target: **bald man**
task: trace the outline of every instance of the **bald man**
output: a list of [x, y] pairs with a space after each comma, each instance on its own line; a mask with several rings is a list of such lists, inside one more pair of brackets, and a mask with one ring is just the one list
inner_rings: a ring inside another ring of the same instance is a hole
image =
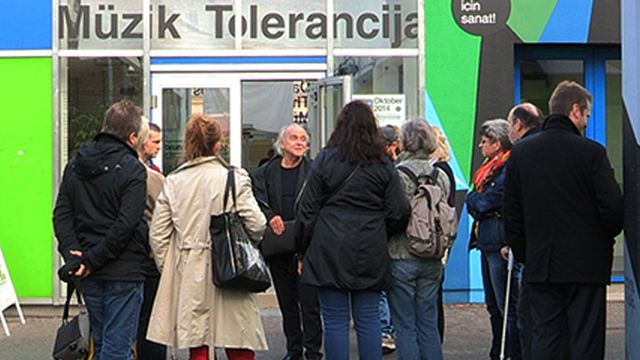
[[509, 123], [509, 136], [512, 142], [515, 143], [521, 139], [539, 132], [542, 123], [544, 119], [541, 110], [536, 106], [530, 103], [526, 102], [514, 106], [509, 112], [507, 119]]
[[[509, 137], [514, 144], [520, 140], [538, 133], [544, 120], [542, 112], [538, 107], [530, 103], [526, 102], [515, 106], [509, 111], [507, 119], [509, 123]], [[518, 329], [520, 333], [521, 351], [523, 360], [530, 360], [531, 341], [533, 334], [533, 328], [531, 318], [531, 313], [529, 308], [530, 302], [529, 288], [524, 281], [524, 264], [517, 264], [522, 271], [522, 277], [520, 281], [518, 303]], [[507, 261], [510, 248], [505, 244], [501, 250], [502, 255]]]

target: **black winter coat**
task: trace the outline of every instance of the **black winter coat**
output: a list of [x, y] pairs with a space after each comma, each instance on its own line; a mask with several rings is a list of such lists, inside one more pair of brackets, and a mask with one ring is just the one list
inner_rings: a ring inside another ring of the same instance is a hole
[[[276, 215], [281, 215], [282, 211], [282, 196], [281, 166], [282, 156], [278, 155], [271, 159], [254, 171], [251, 175], [252, 185], [255, 197], [268, 222]], [[311, 169], [311, 162], [308, 158], [304, 157], [299, 167], [298, 178], [296, 182], [296, 193], [300, 194], [308, 174]]]
[[522, 140], [515, 145], [508, 166], [505, 187], [504, 212], [507, 242], [512, 248], [516, 259], [526, 264], [526, 280], [530, 283], [562, 283], [605, 284], [610, 282], [614, 237], [622, 230], [623, 210], [622, 196], [604, 147], [594, 141], [584, 138], [568, 117], [561, 115], [551, 115], [546, 121], [540, 134]]
[[92, 271], [88, 279], [120, 281], [143, 281], [153, 263], [149, 257], [150, 249], [148, 243], [148, 226], [144, 217], [146, 198], [146, 171], [133, 149], [112, 135], [103, 133], [96, 136], [95, 140], [81, 148], [78, 153], [66, 166], [55, 206], [53, 219], [56, 237], [59, 243], [58, 250], [68, 262], [71, 258], [68, 250], [79, 250], [83, 252], [82, 262]]
[[[307, 185], [299, 203], [296, 230], [300, 241], [299, 252], [304, 254], [304, 267], [302, 277], [304, 283], [316, 286], [350, 290], [378, 290], [388, 287], [390, 282], [389, 259], [387, 244], [390, 235], [405, 231], [410, 213], [410, 204], [404, 193], [399, 177], [391, 160], [387, 160], [383, 163], [360, 166], [344, 186], [340, 188], [342, 183], [356, 167], [340, 160], [336, 149], [324, 149], [314, 161]], [[336, 189], [340, 190], [333, 194]]]

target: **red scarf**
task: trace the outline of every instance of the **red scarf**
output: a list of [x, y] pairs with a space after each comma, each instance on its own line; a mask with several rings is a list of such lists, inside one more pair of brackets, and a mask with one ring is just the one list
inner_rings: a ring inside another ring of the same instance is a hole
[[474, 175], [473, 180], [474, 190], [479, 192], [483, 192], [490, 181], [495, 175], [505, 164], [509, 158], [511, 150], [507, 150], [499, 153], [494, 157], [490, 159], [486, 158], [481, 166]]

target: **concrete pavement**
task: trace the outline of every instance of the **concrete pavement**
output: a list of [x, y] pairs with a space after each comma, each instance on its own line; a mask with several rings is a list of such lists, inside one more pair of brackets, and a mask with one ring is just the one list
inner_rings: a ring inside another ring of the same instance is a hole
[[[53, 338], [61, 320], [62, 308], [49, 306], [23, 306], [27, 320], [25, 325], [21, 325], [13, 307], [4, 312], [8, 319], [11, 336], [7, 337], [0, 333], [0, 360], [27, 360], [50, 359]], [[444, 346], [445, 360], [465, 360], [488, 359], [488, 350], [490, 343], [490, 331], [488, 315], [483, 304], [463, 304], [459, 305], [445, 305], [446, 328]], [[617, 285], [609, 290], [607, 313], [607, 335], [606, 360], [624, 360], [624, 317], [623, 286]], [[265, 307], [261, 313], [270, 348], [268, 352], [258, 352], [257, 359], [280, 360], [285, 353], [284, 338], [281, 328], [281, 317], [277, 308]], [[357, 359], [356, 339], [352, 331], [351, 344], [352, 359]], [[189, 359], [186, 351], [180, 351], [177, 356], [179, 360]], [[394, 354], [385, 356], [385, 360], [395, 359]], [[220, 351], [218, 359], [226, 359]], [[263, 305], [270, 303], [266, 299]]]

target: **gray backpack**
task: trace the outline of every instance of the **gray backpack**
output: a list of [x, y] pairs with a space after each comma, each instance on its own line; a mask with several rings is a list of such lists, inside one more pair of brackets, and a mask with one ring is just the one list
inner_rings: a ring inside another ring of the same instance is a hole
[[406, 174], [416, 185], [416, 190], [410, 201], [412, 210], [406, 233], [408, 240], [408, 249], [411, 254], [421, 258], [441, 259], [456, 239], [458, 223], [455, 208], [449, 205], [443, 192], [437, 184], [438, 168], [434, 167], [431, 173], [418, 176], [405, 166], [399, 166], [396, 168]]

